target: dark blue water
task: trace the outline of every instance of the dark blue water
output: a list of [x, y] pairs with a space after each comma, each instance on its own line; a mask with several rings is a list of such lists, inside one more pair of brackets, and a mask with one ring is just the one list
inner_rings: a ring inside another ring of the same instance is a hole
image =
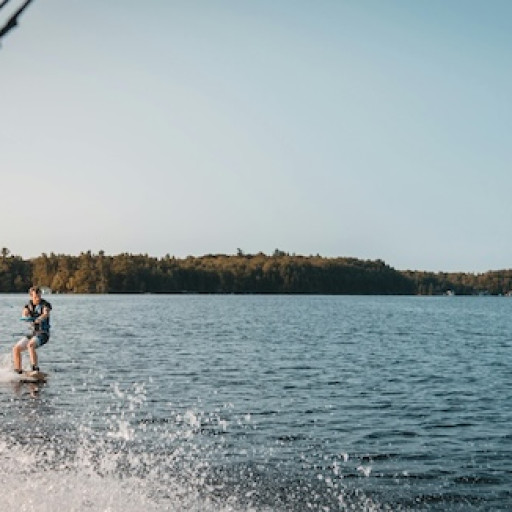
[[3, 510], [129, 511], [150, 510], [303, 511], [366, 510], [463, 511], [512, 510], [512, 449], [512, 300], [504, 297], [378, 297], [284, 296], [51, 296], [53, 332], [51, 342], [40, 350], [41, 367], [52, 374], [48, 383], [39, 387], [9, 382], [10, 347], [23, 330], [18, 319], [25, 296], [4, 295], [0, 297], [0, 327], [3, 361], [0, 379], [0, 494]]

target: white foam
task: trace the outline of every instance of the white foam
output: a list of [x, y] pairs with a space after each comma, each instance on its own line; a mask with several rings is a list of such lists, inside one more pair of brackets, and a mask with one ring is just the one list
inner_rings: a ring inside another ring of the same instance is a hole
[[[98, 460], [92, 457], [91, 446], [86, 444], [81, 446], [74, 461], [68, 460], [66, 464], [60, 465], [52, 458], [52, 453], [46, 451], [46, 467], [32, 451], [31, 447], [10, 446], [0, 439], [0, 470], [1, 510], [28, 512], [54, 512], [61, 509], [70, 512], [94, 511], [109, 512], [169, 511], [174, 512], [235, 512], [241, 509], [235, 505], [227, 503], [222, 505], [203, 495], [199, 496], [199, 489], [186, 485], [167, 475], [166, 481], [165, 498], [151, 498], [152, 475], [148, 474], [145, 479], [132, 476], [119, 477], [115, 476], [116, 454], [105, 455]], [[134, 464], [144, 462], [135, 457], [130, 462]], [[243, 508], [244, 512], [250, 512], [253, 508]]]
[[20, 377], [13, 370], [10, 354], [0, 354], [0, 383], [16, 382], [20, 380]]
[[11, 355], [9, 354], [0, 354], [0, 367], [3, 368], [7, 368], [10, 366], [11, 362]]
[[0, 368], [0, 383], [2, 383], [15, 382], [20, 380], [20, 376], [15, 373], [12, 369], [8, 370], [4, 369], [5, 368]]
[[[0, 357], [0, 383], [20, 382], [22, 377], [14, 371], [10, 354], [2, 354]], [[28, 372], [29, 368], [25, 367], [24, 366], [23, 370]]]
[[151, 503], [148, 498], [138, 492], [133, 491], [128, 481], [120, 482], [110, 478], [105, 479], [97, 475], [63, 474], [43, 471], [28, 475], [10, 474], [1, 476], [0, 480], [2, 488], [2, 509], [7, 511], [14, 510], [29, 512], [54, 512], [58, 510], [65, 510], [71, 512], [89, 510], [109, 512], [123, 511], [127, 512], [152, 511], [161, 510], [156, 503]]

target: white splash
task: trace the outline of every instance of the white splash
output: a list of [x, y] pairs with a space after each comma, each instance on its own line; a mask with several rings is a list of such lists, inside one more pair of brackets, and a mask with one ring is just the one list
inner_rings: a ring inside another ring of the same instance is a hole
[[135, 432], [133, 428], [131, 428], [129, 422], [125, 420], [121, 419], [117, 421], [117, 429], [112, 431], [107, 434], [110, 438], [119, 439], [127, 441], [132, 441], [135, 437]]
[[366, 466], [362, 465], [357, 467], [357, 470], [361, 473], [366, 477], [369, 477], [372, 471], [372, 467], [370, 466]]
[[20, 376], [17, 374], [11, 369], [8, 370], [3, 368], [0, 368], [0, 383], [3, 383], [16, 382], [20, 380]]
[[190, 410], [187, 410], [184, 416], [184, 420], [192, 427], [195, 428], [199, 428], [201, 424], [200, 421], [194, 412]]

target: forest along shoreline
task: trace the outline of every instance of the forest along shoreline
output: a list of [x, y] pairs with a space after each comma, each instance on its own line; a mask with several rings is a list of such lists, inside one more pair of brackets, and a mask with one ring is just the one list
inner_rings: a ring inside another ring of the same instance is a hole
[[168, 255], [162, 258], [126, 253], [110, 256], [101, 251], [96, 254], [86, 251], [77, 256], [50, 253], [31, 259], [22, 259], [3, 247], [0, 258], [0, 293], [24, 292], [34, 284], [47, 288], [54, 293], [143, 293], [300, 294], [407, 295], [512, 295], [512, 269], [500, 270], [483, 273], [454, 273], [396, 270], [381, 260], [363, 260], [355, 258], [331, 258], [290, 254], [276, 249], [272, 255], [262, 253], [246, 254], [239, 249], [236, 255], [213, 254], [197, 257], [178, 258]]

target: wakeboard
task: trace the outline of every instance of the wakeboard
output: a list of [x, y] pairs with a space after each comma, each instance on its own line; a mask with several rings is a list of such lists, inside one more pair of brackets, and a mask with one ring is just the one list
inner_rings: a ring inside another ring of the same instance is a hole
[[25, 371], [20, 375], [19, 382], [34, 383], [43, 383], [47, 381], [48, 374], [44, 372], [38, 371]]

